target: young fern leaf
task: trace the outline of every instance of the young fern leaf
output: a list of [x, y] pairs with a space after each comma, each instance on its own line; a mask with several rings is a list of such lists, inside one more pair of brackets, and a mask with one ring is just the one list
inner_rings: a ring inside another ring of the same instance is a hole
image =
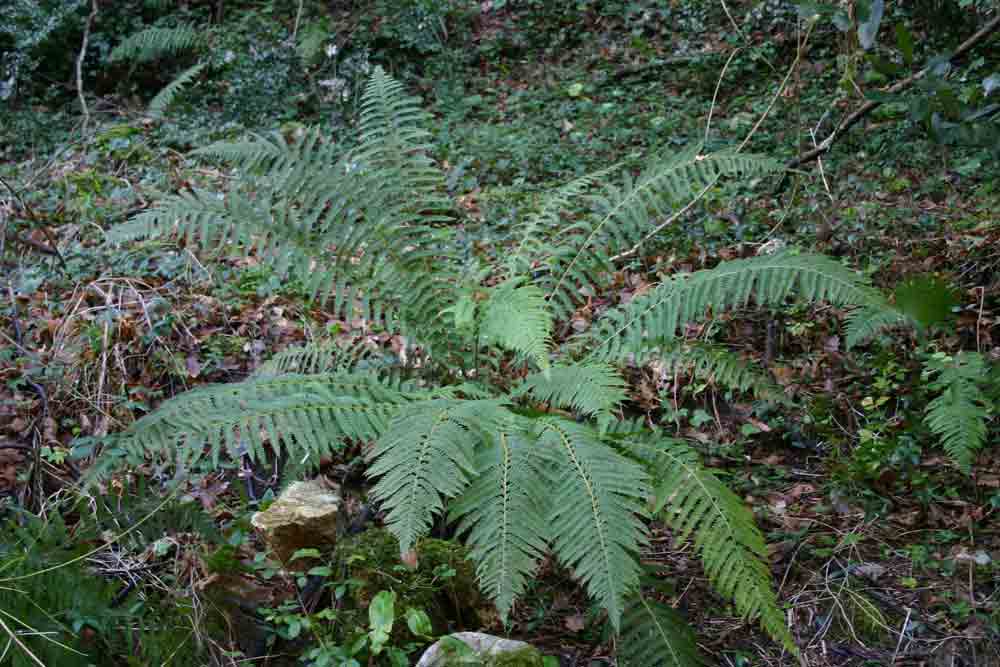
[[267, 461], [265, 442], [277, 453], [284, 447], [299, 457], [305, 454], [315, 461], [340, 449], [342, 438], [365, 440], [380, 436], [394, 412], [416, 396], [389, 386], [373, 375], [358, 373], [332, 373], [316, 375], [284, 375], [277, 377], [252, 377], [242, 382], [204, 387], [181, 394], [165, 402], [154, 412], [140, 419], [121, 435], [121, 444], [131, 464], [140, 464], [149, 456], [175, 456], [185, 465], [194, 465], [207, 454], [216, 468], [223, 452], [233, 459], [247, 454], [253, 461]]
[[975, 456], [985, 443], [987, 434], [987, 422], [991, 412], [989, 403], [979, 384], [987, 374], [987, 367], [982, 355], [977, 353], [963, 352], [951, 357], [944, 355], [934, 355], [926, 362], [925, 373], [937, 375], [928, 387], [933, 391], [940, 392], [926, 407], [924, 419], [931, 431], [941, 439], [942, 446], [959, 468], [969, 474]]
[[110, 54], [109, 61], [114, 62], [128, 60], [139, 63], [144, 63], [198, 48], [203, 42], [203, 33], [190, 24], [169, 28], [151, 27], [130, 35], [119, 44]]
[[790, 652], [798, 653], [771, 585], [771, 575], [766, 563], [767, 553], [765, 539], [755, 525], [752, 514], [738, 497], [702, 465], [696, 452], [684, 443], [669, 438], [654, 442], [630, 441], [624, 444], [625, 449], [647, 464], [656, 483], [656, 514], [672, 529], [678, 541], [692, 541], [702, 561], [710, 582], [719, 593], [732, 600], [736, 609], [747, 619], [758, 618], [763, 629]]
[[506, 623], [515, 599], [523, 593], [527, 582], [547, 550], [547, 486], [543, 470], [546, 462], [541, 459], [536, 445], [519, 429], [502, 430], [486, 439], [477, 456], [476, 467], [478, 475], [473, 483], [451, 507], [450, 519], [459, 520], [458, 533], [467, 535], [472, 557], [476, 563], [480, 589], [494, 601], [501, 619]]
[[709, 308], [715, 314], [744, 306], [753, 298], [759, 306], [779, 306], [792, 296], [807, 302], [825, 301], [838, 305], [867, 305], [882, 298], [853, 271], [826, 257], [815, 255], [785, 253], [726, 262], [712, 269], [673, 277], [641, 296], [605, 315], [587, 336], [593, 343], [592, 357], [610, 360], [641, 351], [651, 341], [672, 341], [685, 324], [702, 321], [708, 318]]
[[376, 443], [370, 458], [373, 462], [365, 474], [378, 480], [370, 491], [372, 495], [387, 511], [385, 526], [397, 537], [402, 552], [409, 551], [418, 539], [428, 532], [435, 516], [443, 512], [445, 503], [463, 492], [475, 476], [474, 452], [482, 438], [481, 429], [490, 430], [491, 426], [505, 421], [508, 415], [498, 400], [480, 400], [435, 399], [416, 403], [399, 412]]
[[705, 667], [708, 663], [698, 649], [695, 634], [681, 616], [672, 607], [647, 598], [640, 594], [631, 599], [622, 621], [623, 630], [618, 645], [618, 667]]
[[208, 63], [204, 61], [196, 64], [185, 70], [159, 92], [157, 94], [150, 103], [147, 110], [149, 114], [155, 118], [161, 117], [166, 108], [170, 106], [183, 89], [201, 73]]
[[618, 371], [612, 365], [601, 363], [589, 363], [591, 364], [563, 365], [552, 367], [548, 374], [536, 373], [528, 376], [511, 394], [517, 397], [528, 396], [537, 401], [572, 410], [587, 416], [609, 417], [611, 412], [626, 398], [626, 384]]
[[541, 290], [532, 285], [520, 285], [515, 281], [508, 281], [492, 289], [481, 311], [480, 335], [484, 343], [495, 342], [499, 347], [521, 353], [535, 362], [538, 367], [544, 370], [549, 368], [548, 348], [553, 326], [552, 317]]
[[551, 503], [549, 529], [553, 542], [553, 550], [560, 561], [574, 572], [592, 597], [604, 607], [615, 630], [620, 630], [625, 598], [637, 588], [639, 571], [637, 551], [648, 542], [647, 528], [643, 522], [645, 501], [648, 495], [647, 476], [640, 466], [621, 456], [601, 440], [597, 432], [590, 427], [561, 419], [547, 418], [539, 421], [539, 445], [548, 449], [552, 458]]

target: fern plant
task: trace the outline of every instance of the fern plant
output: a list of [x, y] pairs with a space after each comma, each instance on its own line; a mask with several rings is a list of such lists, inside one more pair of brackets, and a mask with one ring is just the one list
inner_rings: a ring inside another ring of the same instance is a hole
[[[990, 364], [981, 353], [961, 352], [953, 356], [938, 352], [927, 355], [923, 365], [923, 377], [934, 396], [924, 408], [924, 421], [958, 468], [969, 474], [975, 454], [986, 444], [989, 421], [995, 412], [988, 391], [1000, 387], [996, 373], [991, 371]], [[952, 311], [958, 302], [954, 290], [941, 279], [933, 276], [919, 276], [903, 282], [894, 289], [892, 302], [874, 302], [853, 312], [848, 318], [846, 342], [850, 349], [889, 330], [899, 328], [916, 331], [922, 338], [921, 348], [926, 350], [926, 333], [953, 319]]]
[[[185, 24], [172, 27], [151, 26], [128, 36], [109, 55], [109, 62], [129, 62], [137, 64], [148, 64], [167, 57], [196, 52], [205, 46], [205, 33], [192, 25]], [[148, 107], [148, 113], [154, 117], [161, 117], [185, 87], [189, 86], [208, 65], [208, 61], [200, 60], [194, 64], [186, 68], [155, 95]]]
[[[553, 554], [603, 607], [614, 629], [647, 644], [633, 647], [634, 663], [689, 665], [700, 661], [692, 635], [676, 617], [640, 597], [639, 557], [653, 518], [668, 524], [678, 539], [692, 542], [715, 589], [790, 651], [797, 651], [771, 585], [764, 540], [747, 507], [702, 464], [694, 448], [655, 429], [622, 418], [627, 386], [617, 366], [624, 358], [660, 358], [771, 398], [780, 393], [735, 355], [683, 340], [683, 326], [750, 303], [771, 307], [791, 298], [849, 306], [877, 306], [881, 298], [854, 272], [827, 258], [789, 253], [749, 259], [670, 279], [625, 305], [609, 309], [588, 331], [556, 348], [554, 328], [578, 305], [580, 287], [603, 288], [615, 258], [653, 240], [657, 217], [721, 177], [766, 174], [777, 166], [763, 157], [692, 152], [652, 161], [640, 177], [610, 183], [611, 169], [551, 194], [501, 265], [484, 269], [470, 259], [468, 232], [449, 223], [441, 175], [428, 157], [424, 115], [397, 83], [377, 69], [365, 91], [358, 148], [342, 150], [317, 131], [209, 146], [197, 152], [233, 163], [242, 180], [223, 197], [204, 192], [175, 194], [113, 233], [117, 241], [174, 233], [206, 252], [260, 253], [286, 276], [295, 276], [339, 311], [400, 332], [423, 354], [420, 364], [400, 364], [386, 375], [383, 360], [350, 354], [329, 345], [283, 353], [244, 382], [201, 389], [176, 396], [121, 434], [120, 443], [128, 463], [168, 456], [187, 466], [207, 458], [246, 456], [261, 461], [283, 449], [314, 462], [341, 449], [345, 438], [376, 443], [369, 453], [371, 489], [404, 553], [445, 513], [469, 543], [481, 586], [506, 620], [545, 555]], [[555, 211], [581, 199], [591, 204], [591, 214], [565, 230]], [[482, 371], [501, 358], [514, 376]]]
[[928, 387], [938, 395], [926, 405], [925, 421], [932, 432], [940, 438], [942, 446], [960, 469], [969, 473], [975, 453], [985, 444], [987, 435], [987, 422], [991, 415], [992, 406], [984, 390], [984, 381], [988, 377], [988, 364], [980, 353], [962, 352], [954, 356], [938, 353], [931, 355], [925, 364], [924, 376], [931, 379]]

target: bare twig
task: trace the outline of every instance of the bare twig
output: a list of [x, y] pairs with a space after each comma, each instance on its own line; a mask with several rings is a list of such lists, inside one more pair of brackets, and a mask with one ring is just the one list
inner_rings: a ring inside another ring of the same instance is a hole
[[86, 53], [92, 27], [98, 11], [98, 0], [91, 0], [91, 10], [85, 24], [81, 47], [76, 62], [76, 83], [77, 93], [83, 115], [83, 122], [82, 133], [86, 134], [87, 127], [90, 119], [90, 112], [86, 102], [83, 87], [83, 63]]
[[292, 33], [291, 40], [293, 43], [296, 39], [300, 24], [303, 11], [304, 4], [304, 0], [299, 0]]
[[44, 254], [55, 256], [58, 260], [63, 271], [66, 271], [66, 263], [64, 258], [58, 249], [57, 244], [51, 234], [47, 227], [36, 215], [34, 211], [30, 206], [10, 184], [2, 177], [0, 177], [0, 182], [11, 194], [15, 198], [26, 213], [31, 221], [39, 228], [51, 245], [47, 246], [32, 239], [14, 235], [14, 239], [23, 245], [27, 245]]

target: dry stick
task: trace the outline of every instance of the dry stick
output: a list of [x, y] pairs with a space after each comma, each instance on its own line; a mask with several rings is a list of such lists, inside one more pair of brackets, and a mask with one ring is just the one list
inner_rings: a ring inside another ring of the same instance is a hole
[[[815, 148], [786, 164], [785, 173], [775, 192], [781, 192], [787, 184], [790, 170], [814, 160], [829, 151], [835, 141], [845, 132], [879, 106], [883, 102], [871, 99], [853, 112], [844, 117], [834, 130]], [[949, 62], [963, 55], [977, 46], [1000, 27], [1000, 14], [986, 24], [959, 46], [951, 56]], [[916, 73], [882, 91], [888, 94], [900, 92], [925, 76], [930, 71], [930, 67], [925, 67]]]
[[296, 39], [300, 24], [301, 18], [303, 11], [304, 0], [299, 0], [297, 12], [295, 18], [293, 30], [291, 37], [293, 43]]
[[806, 45], [811, 34], [815, 22], [810, 25], [797, 52], [796, 57], [787, 72], [784, 79], [775, 94], [772, 98], [768, 106], [738, 148], [736, 152], [741, 152], [750, 141], [759, 128], [769, 115], [778, 99], [785, 89], [792, 75], [797, 69]]
[[34, 663], [42, 667], [46, 667], [45, 663], [40, 660], [21, 640], [15, 632], [0, 618], [0, 627], [10, 638], [24, 653], [26, 655], [31, 658]]
[[13, 238], [20, 243], [31, 247], [45, 254], [55, 256], [59, 261], [61, 267], [65, 272], [66, 268], [66, 263], [64, 258], [58, 249], [57, 245], [46, 225], [43, 224], [36, 215], [34, 211], [15, 189], [2, 177], [0, 177], [0, 182], [17, 200], [28, 215], [30, 219], [42, 232], [50, 243], [50, 247], [28, 238], [23, 238], [15, 234]]
[[81, 133], [86, 134], [87, 126], [90, 119], [90, 113], [85, 98], [83, 89], [82, 72], [83, 61], [85, 57], [91, 30], [98, 11], [98, 0], [91, 0], [91, 10], [86, 22], [80, 50], [76, 62], [76, 84], [78, 97], [81, 107], [84, 119]]

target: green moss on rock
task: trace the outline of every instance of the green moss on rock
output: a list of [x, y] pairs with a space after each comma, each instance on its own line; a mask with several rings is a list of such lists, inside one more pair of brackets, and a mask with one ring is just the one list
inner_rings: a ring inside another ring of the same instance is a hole
[[[408, 607], [420, 609], [428, 614], [436, 634], [443, 634], [457, 629], [477, 627], [480, 623], [478, 608], [484, 604], [476, 583], [475, 569], [464, 546], [448, 541], [429, 538], [421, 540], [416, 547], [418, 562], [417, 569], [410, 569], [401, 562], [398, 541], [385, 529], [372, 529], [340, 541], [334, 558], [346, 569], [348, 578], [354, 582], [349, 591], [353, 607], [365, 610], [372, 598], [381, 590], [392, 590], [397, 594], [396, 609], [398, 614], [403, 614]], [[405, 631], [405, 623], [396, 623]]]

